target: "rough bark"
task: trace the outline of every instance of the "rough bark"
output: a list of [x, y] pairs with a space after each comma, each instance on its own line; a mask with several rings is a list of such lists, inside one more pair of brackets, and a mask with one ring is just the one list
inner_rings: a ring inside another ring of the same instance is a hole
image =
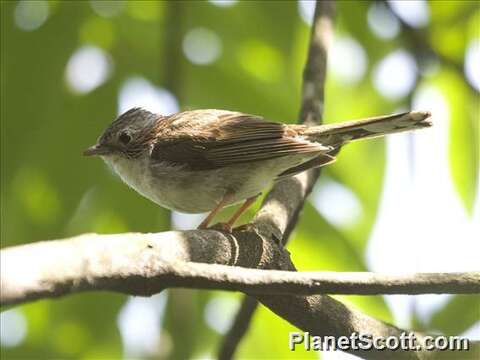
[[155, 294], [166, 288], [177, 287], [242, 291], [249, 294], [283, 294], [287, 295], [330, 294], [358, 294], [363, 295], [384, 294], [459, 293], [480, 293], [480, 273], [415, 274], [407, 276], [391, 276], [368, 273], [298, 272], [258, 269], [288, 268], [292, 266], [287, 252], [258, 235], [245, 232], [230, 235], [212, 231], [189, 231], [151, 234], [85, 235], [71, 239], [42, 242], [9, 248], [1, 251], [1, 305], [18, 304], [36, 299], [54, 297], [82, 291], [109, 290], [134, 295], [147, 296]]

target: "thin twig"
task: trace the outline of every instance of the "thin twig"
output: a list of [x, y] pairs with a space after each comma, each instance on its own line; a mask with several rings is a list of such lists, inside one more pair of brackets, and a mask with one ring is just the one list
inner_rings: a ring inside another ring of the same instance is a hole
[[243, 300], [241, 306], [234, 319], [234, 321], [228, 332], [224, 336], [218, 355], [218, 360], [224, 360], [231, 359], [236, 351], [241, 340], [247, 332], [254, 314], [259, 304], [255, 298], [246, 295]]

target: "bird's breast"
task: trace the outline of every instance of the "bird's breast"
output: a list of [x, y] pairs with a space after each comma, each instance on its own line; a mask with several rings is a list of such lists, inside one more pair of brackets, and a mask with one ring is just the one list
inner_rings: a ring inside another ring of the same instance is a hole
[[152, 165], [149, 158], [145, 158], [129, 159], [121, 157], [114, 158], [110, 157], [105, 160], [126, 184], [145, 197], [163, 207], [181, 212], [192, 213], [196, 213], [207, 212], [213, 209], [221, 200], [226, 191], [223, 186], [223, 182], [219, 180], [215, 171], [200, 174], [197, 172], [186, 170], [181, 166], [172, 165], [164, 162], [156, 163]]
[[109, 157], [106, 161], [122, 179], [129, 186], [145, 197], [165, 208], [187, 213], [199, 213], [211, 211], [218, 205], [227, 192], [233, 195], [228, 205], [234, 204], [256, 195], [270, 185], [275, 176], [297, 163], [287, 159], [282, 161], [277, 159], [248, 163], [208, 170], [192, 170], [180, 165], [174, 165], [168, 162], [158, 161], [152, 162], [149, 157], [130, 159], [121, 157], [115, 158]]
[[130, 159], [114, 155], [112, 156], [104, 157], [105, 161], [126, 184], [144, 196], [152, 200], [152, 189], [150, 189], [148, 162], [146, 158]]

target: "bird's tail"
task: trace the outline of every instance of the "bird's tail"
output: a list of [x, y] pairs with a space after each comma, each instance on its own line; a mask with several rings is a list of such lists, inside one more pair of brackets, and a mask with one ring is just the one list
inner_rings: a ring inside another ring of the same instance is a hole
[[430, 112], [407, 112], [405, 113], [397, 114], [350, 121], [334, 124], [315, 126], [307, 128], [300, 134], [311, 141], [319, 142], [323, 145], [337, 147], [351, 141], [368, 138], [378, 137], [393, 133], [413, 130], [428, 127], [432, 125], [427, 119], [431, 116]]

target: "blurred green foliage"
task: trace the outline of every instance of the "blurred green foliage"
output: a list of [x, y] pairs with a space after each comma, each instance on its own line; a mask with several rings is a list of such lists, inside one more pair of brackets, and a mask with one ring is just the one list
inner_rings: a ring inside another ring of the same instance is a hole
[[[48, 17], [38, 28], [26, 31], [18, 26], [19, 2], [1, 1], [1, 246], [5, 247], [47, 239], [61, 238], [87, 232], [162, 231], [171, 229], [170, 214], [127, 188], [97, 160], [81, 157], [82, 150], [91, 144], [117, 114], [119, 92], [125, 81], [135, 75], [173, 93], [182, 109], [205, 108], [223, 108], [261, 115], [274, 120], [295, 123], [299, 109], [302, 68], [306, 58], [309, 29], [298, 14], [298, 4], [294, 1], [241, 1], [231, 6], [218, 6], [205, 2], [179, 2], [129, 1], [111, 9], [111, 2], [51, 1], [47, 3]], [[297, 267], [302, 270], [367, 271], [365, 255], [368, 238], [377, 215], [385, 165], [384, 143], [380, 140], [360, 143], [343, 149], [338, 162], [324, 170], [322, 176], [351, 190], [360, 203], [361, 213], [354, 223], [343, 226], [332, 225], [313, 205], [307, 204], [289, 247]], [[27, 336], [19, 346], [1, 348], [2, 358], [117, 358], [125, 354], [117, 323], [118, 315], [127, 298], [120, 295], [91, 293], [76, 295], [53, 301], [42, 301], [17, 308], [27, 319]], [[330, 74], [327, 82], [325, 120], [329, 122], [382, 114], [410, 107], [411, 94], [393, 101], [381, 96], [370, 79], [375, 64], [396, 48], [410, 49], [408, 37], [402, 32], [388, 40], [378, 38], [368, 27], [367, 14], [372, 2], [338, 2], [337, 35], [355, 39], [367, 55], [368, 65], [360, 82], [347, 84]], [[447, 100], [450, 110], [450, 155], [451, 175], [465, 208], [472, 214], [479, 173], [479, 95], [467, 83], [459, 69], [448, 65], [440, 58], [435, 72], [419, 83], [436, 86]], [[146, 356], [171, 358], [212, 357], [222, 337], [205, 322], [205, 307], [214, 298], [227, 298], [234, 302], [240, 300], [240, 295], [188, 290], [170, 290], [165, 314], [159, 323], [164, 348]], [[466, 1], [429, 2], [430, 20], [426, 37], [434, 51], [461, 66], [468, 42], [480, 38], [478, 4]], [[295, 328], [262, 307], [255, 315], [251, 329], [241, 346], [239, 358], [316, 358], [315, 354], [305, 352], [292, 354], [287, 348], [288, 332]], [[81, 95], [71, 90], [66, 81], [66, 67], [76, 50], [85, 45], [97, 47], [107, 53], [112, 65], [110, 76], [96, 88]], [[478, 298], [455, 296], [432, 317], [431, 323], [421, 325], [426, 329], [455, 334], [464, 331], [478, 320]], [[183, 37], [192, 29], [201, 27], [211, 30], [220, 40], [220, 56], [212, 64], [196, 65], [187, 59], [182, 48]], [[345, 301], [382, 320], [393, 322], [392, 313], [382, 297], [341, 297]], [[35, 1], [28, 6], [40, 6]], [[231, 317], [233, 313], [219, 315]]]

